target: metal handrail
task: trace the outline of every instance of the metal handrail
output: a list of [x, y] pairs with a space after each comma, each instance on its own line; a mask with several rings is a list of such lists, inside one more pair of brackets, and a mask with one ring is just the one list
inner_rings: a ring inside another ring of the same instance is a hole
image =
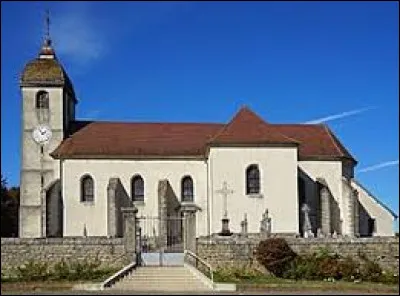
[[[212, 282], [214, 282], [213, 269], [211, 265], [204, 260], [202, 259], [192, 252], [188, 250], [184, 250], [185, 257], [185, 259], [187, 254], [196, 260], [196, 265], [194, 266], [197, 270], [197, 262], [200, 262], [209, 269], [210, 274], [210, 278]], [[189, 261], [188, 263], [190, 263]]]

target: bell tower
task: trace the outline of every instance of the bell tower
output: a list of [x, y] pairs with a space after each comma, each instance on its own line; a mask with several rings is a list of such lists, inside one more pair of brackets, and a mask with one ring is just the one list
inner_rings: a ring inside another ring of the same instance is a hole
[[71, 122], [75, 120], [75, 106], [77, 102], [72, 84], [68, 76], [56, 57], [50, 36], [50, 21], [48, 11], [45, 20], [45, 37], [37, 58], [27, 63], [22, 71], [20, 79], [20, 87], [22, 99], [21, 128], [21, 149], [20, 192], [19, 237], [35, 237], [62, 236], [62, 215], [63, 211], [62, 204], [59, 160], [53, 160], [49, 154], [68, 136]]

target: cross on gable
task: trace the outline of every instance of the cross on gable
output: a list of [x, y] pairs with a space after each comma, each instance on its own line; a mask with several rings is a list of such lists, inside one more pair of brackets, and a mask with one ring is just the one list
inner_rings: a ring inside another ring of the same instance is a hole
[[226, 219], [227, 215], [227, 197], [228, 195], [233, 193], [234, 191], [232, 189], [228, 189], [227, 183], [225, 180], [223, 183], [223, 187], [220, 189], [216, 190], [216, 192], [222, 194], [224, 199], [224, 216]]

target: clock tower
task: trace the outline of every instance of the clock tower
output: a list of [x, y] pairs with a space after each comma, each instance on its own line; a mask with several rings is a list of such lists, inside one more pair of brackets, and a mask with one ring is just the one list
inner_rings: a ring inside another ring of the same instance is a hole
[[49, 34], [49, 19], [47, 13], [46, 22], [46, 33], [43, 44], [39, 52], [38, 57], [26, 64], [20, 78], [20, 86], [22, 97], [21, 145], [20, 198], [19, 227], [19, 237], [37, 237], [62, 236], [62, 228], [63, 212], [60, 177], [60, 160], [54, 160], [49, 154], [68, 136], [71, 122], [75, 120], [75, 106], [77, 102], [72, 84], [68, 76], [56, 57]]

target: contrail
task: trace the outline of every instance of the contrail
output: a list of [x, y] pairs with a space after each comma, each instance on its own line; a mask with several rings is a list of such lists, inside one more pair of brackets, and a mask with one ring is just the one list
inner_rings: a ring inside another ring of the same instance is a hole
[[365, 108], [357, 109], [336, 114], [331, 115], [317, 119], [305, 122], [305, 124], [317, 124], [325, 122], [330, 121], [341, 118], [351, 116], [357, 114], [362, 113], [368, 110], [374, 109], [376, 107], [367, 107]]
[[394, 166], [399, 164], [399, 160], [392, 160], [394, 161], [389, 161], [380, 163], [375, 165], [364, 168], [365, 169], [358, 170], [358, 173], [361, 173], [370, 171], [374, 171], [385, 167]]

